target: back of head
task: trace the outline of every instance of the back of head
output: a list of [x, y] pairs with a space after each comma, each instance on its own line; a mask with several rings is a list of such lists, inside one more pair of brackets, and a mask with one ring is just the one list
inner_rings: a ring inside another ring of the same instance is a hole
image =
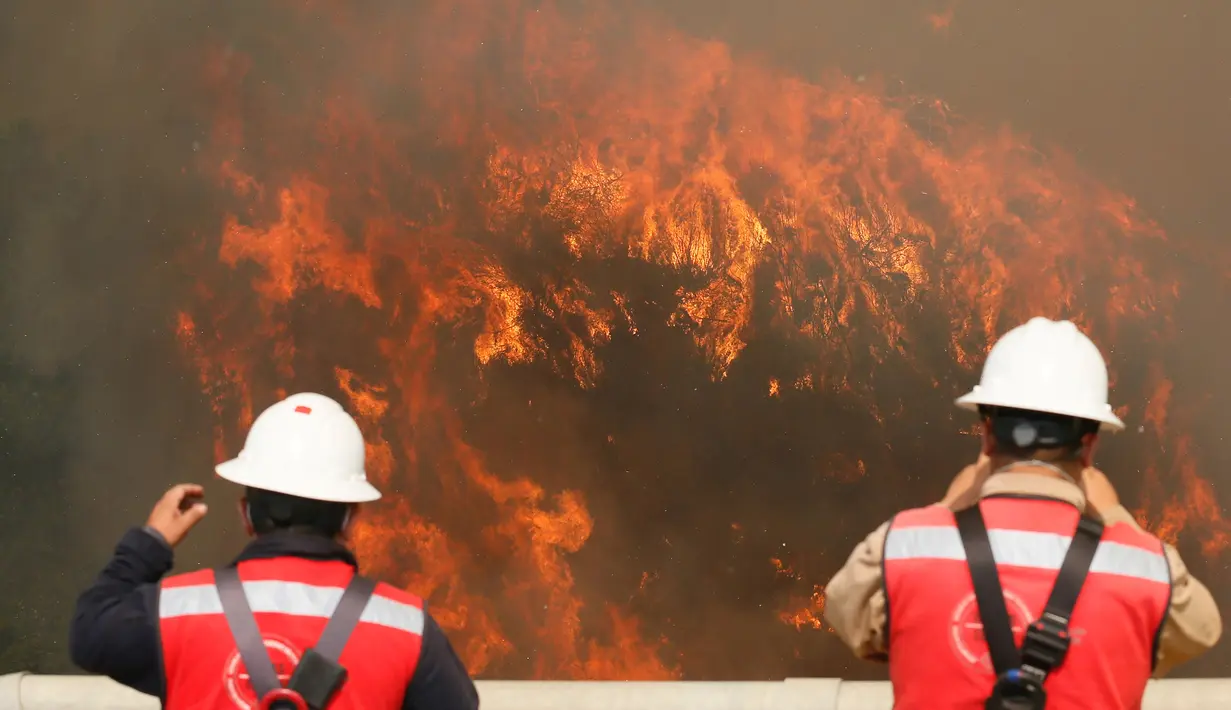
[[327, 537], [337, 537], [345, 527], [352, 504], [316, 500], [250, 487], [246, 491], [247, 516], [255, 533], [259, 535], [280, 531], [317, 535]]
[[269, 407], [254, 422], [239, 457], [216, 466], [216, 473], [222, 478], [247, 487], [250, 518], [257, 533], [278, 529], [301, 529], [333, 536], [340, 531], [350, 505], [379, 499], [382, 495], [366, 480], [364, 439], [356, 423], [336, 401], [319, 394], [303, 393], [294, 395]]
[[1049, 458], [1062, 458], [1078, 453], [1087, 435], [1101, 431], [1120, 431], [1125, 427], [1108, 402], [1108, 376], [1106, 364], [1096, 345], [1071, 322], [1037, 317], [1005, 334], [993, 347], [987, 358], [979, 385], [955, 402], [962, 408], [978, 411], [987, 421], [998, 452], [1016, 458], [1036, 457], [1042, 451]]
[[989, 434], [995, 443], [995, 454], [1017, 460], [1034, 459], [1048, 461], [1061, 461], [1078, 459], [1085, 445], [1087, 436], [1099, 432], [1100, 423], [1087, 419], [1049, 413], [1002, 407], [981, 407], [979, 411], [988, 427]]

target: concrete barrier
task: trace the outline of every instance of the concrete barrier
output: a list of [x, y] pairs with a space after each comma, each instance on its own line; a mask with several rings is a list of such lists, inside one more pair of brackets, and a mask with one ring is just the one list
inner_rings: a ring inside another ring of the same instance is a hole
[[[891, 710], [893, 694], [887, 682], [857, 682], [828, 678], [777, 681], [721, 682], [692, 681], [672, 682], [573, 681], [477, 681], [483, 710], [723, 710]], [[0, 676], [0, 710], [159, 710], [157, 699], [132, 691], [107, 679], [94, 676], [51, 676], [17, 673]], [[1199, 710], [1231, 707], [1231, 679], [1181, 679], [1152, 681], [1141, 710]]]

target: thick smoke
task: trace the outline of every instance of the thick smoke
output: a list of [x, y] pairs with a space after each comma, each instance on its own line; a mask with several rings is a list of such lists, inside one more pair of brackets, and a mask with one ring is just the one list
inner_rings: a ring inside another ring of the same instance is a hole
[[[158, 3], [92, 4], [11, 3], [0, 26], [0, 235], [0, 413], [3, 460], [5, 568], [11, 572], [1, 603], [6, 621], [0, 636], [0, 656], [6, 669], [70, 670], [63, 648], [73, 598], [99, 567], [124, 526], [141, 522], [162, 487], [176, 480], [210, 478], [209, 418], [192, 376], [174, 345], [174, 307], [184, 296], [185, 270], [178, 260], [195, 235], [187, 229], [210, 229], [219, 220], [196, 177], [186, 174], [203, 127], [192, 112], [194, 67], [175, 64], [181, 47], [202, 41], [205, 25], [181, 4], [172, 13]], [[188, 565], [210, 546], [205, 535], [182, 556]]]
[[[69, 670], [62, 643], [74, 595], [101, 563], [113, 540], [126, 525], [140, 522], [156, 495], [170, 482], [210, 478], [212, 414], [174, 338], [176, 315], [201, 271], [198, 259], [214, 262], [227, 198], [199, 162], [202, 149], [218, 142], [217, 101], [201, 81], [209, 47], [236, 47], [264, 77], [303, 76], [272, 64], [293, 49], [321, 61], [321, 32], [280, 7], [240, 2], [19, 2], [0, 27], [0, 256], [0, 452], [4, 465], [4, 569], [19, 570], [0, 598], [0, 660], [4, 669]], [[752, 342], [727, 381], [717, 385], [680, 331], [649, 324], [637, 340], [616, 338], [605, 355], [605, 385], [584, 394], [545, 367], [494, 367], [487, 373], [485, 404], [466, 419], [470, 434], [493, 460], [514, 460], [546, 486], [584, 489], [598, 525], [573, 570], [593, 594], [609, 570], [669, 570], [633, 608], [676, 643], [689, 676], [744, 678], [791, 675], [874, 676], [878, 669], [853, 663], [829, 635], [796, 631], [773, 620], [788, 591], [766, 562], [772, 555], [786, 558], [811, 581], [823, 582], [858, 539], [893, 510], [930, 501], [971, 453], [969, 440], [956, 436], [948, 381], [882, 429], [856, 425], [866, 412], [837, 412], [822, 398], [765, 399], [762, 371], [785, 356], [783, 342]], [[722, 13], [680, 2], [667, 7], [682, 25], [718, 33], [754, 52], [800, 48], [776, 59], [805, 74], [835, 64], [855, 73], [903, 74], [905, 46], [941, 46], [920, 17], [894, 16], [877, 35], [878, 18], [856, 18], [877, 46], [899, 47], [880, 64], [854, 39], [838, 37], [819, 49], [801, 28], [781, 39], [787, 21], [765, 28], [765, 12], [744, 38], [718, 18]], [[1231, 394], [1205, 326], [1228, 296], [1209, 272], [1193, 269], [1168, 371], [1182, 372], [1172, 399], [1191, 409], [1204, 475], [1219, 483], [1230, 457], [1218, 418], [1198, 418], [1207, 397]], [[1013, 86], [989, 85], [988, 94], [1003, 98], [976, 106], [994, 121], [1033, 121], [1080, 149], [1087, 137], [1066, 134], [1071, 115], [1044, 115], [1011, 100]], [[219, 562], [240, 542], [227, 505], [215, 505], [208, 525], [224, 535], [200, 535], [184, 546], [179, 567]], [[857, 458], [871, 471], [899, 471], [893, 487], [875, 475], [844, 483], [826, 477], [833, 470], [849, 471]], [[1112, 449], [1106, 461], [1136, 475], [1132, 458]], [[302, 99], [318, 87], [289, 80], [280, 88]], [[922, 77], [926, 92], [944, 95], [945, 77]], [[1206, 573], [1195, 545], [1182, 547], [1198, 573]], [[827, 17], [845, 18], [844, 3], [823, 3]], [[1208, 580], [1225, 600], [1226, 576]], [[589, 444], [609, 436], [619, 445], [609, 450]], [[1132, 359], [1134, 349], [1121, 346], [1110, 357]], [[505, 672], [525, 675], [531, 666], [511, 664]], [[1171, 200], [1176, 178], [1157, 188]], [[1137, 192], [1148, 195], [1155, 185], [1141, 178]], [[745, 24], [751, 14], [742, 8], [729, 12]], [[327, 61], [344, 66], [350, 58], [334, 54]], [[220, 498], [233, 492], [217, 485], [210, 492]], [[1215, 658], [1189, 672], [1218, 666]], [[1143, 364], [1124, 368], [1144, 376]], [[534, 417], [519, 403], [533, 401]]]

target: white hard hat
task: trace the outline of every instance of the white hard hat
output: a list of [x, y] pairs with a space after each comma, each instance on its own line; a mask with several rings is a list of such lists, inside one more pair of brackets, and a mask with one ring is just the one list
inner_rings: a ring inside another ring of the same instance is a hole
[[1070, 321], [1055, 321], [1037, 316], [1028, 322], [1009, 331], [993, 347], [986, 360], [980, 382], [970, 393], [956, 400], [957, 406], [976, 411], [980, 405], [1005, 407], [1077, 417], [1100, 422], [1103, 431], [1120, 431], [1125, 427], [1108, 402], [1108, 376], [1106, 364], [1096, 345]]
[[367, 481], [365, 470], [365, 444], [363, 436], [355, 421], [336, 401], [319, 394], [301, 392], [269, 407], [256, 419], [249, 432], [243, 449], [237, 458], [219, 464], [215, 470], [221, 478], [241, 485], [315, 500], [345, 503], [369, 502], [379, 499], [382, 494]]

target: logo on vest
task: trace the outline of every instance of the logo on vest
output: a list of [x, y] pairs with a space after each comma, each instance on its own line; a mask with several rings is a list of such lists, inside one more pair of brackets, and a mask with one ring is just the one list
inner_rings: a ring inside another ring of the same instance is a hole
[[[975, 594], [971, 593], [957, 605], [951, 619], [950, 634], [954, 646], [959, 656], [971, 665], [976, 666], [991, 673], [993, 669]], [[1004, 595], [1006, 608], [1015, 638], [1020, 638], [1034, 618], [1021, 598], [1012, 592], [1005, 590]]]
[[[244, 710], [257, 710], [259, 703], [251, 683], [249, 674], [243, 664], [242, 659], [237, 648], [228, 658], [224, 666], [224, 684], [230, 698], [237, 708]], [[263, 635], [263, 642], [279, 680], [283, 685], [287, 684], [301, 657], [291, 642], [283, 638], [271, 635]]]

